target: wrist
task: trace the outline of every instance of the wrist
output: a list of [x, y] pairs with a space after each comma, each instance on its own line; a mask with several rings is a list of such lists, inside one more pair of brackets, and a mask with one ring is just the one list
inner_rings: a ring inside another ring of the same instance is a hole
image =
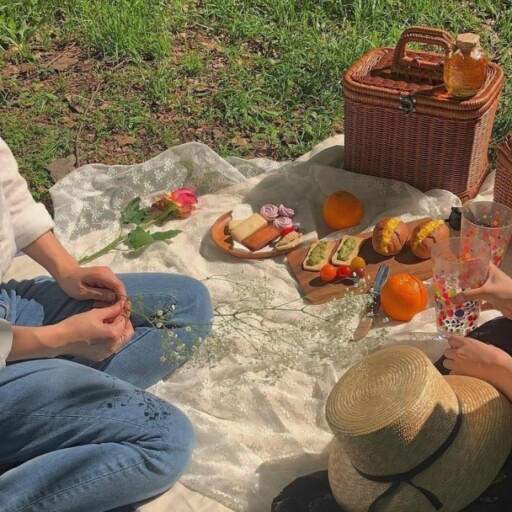
[[75, 275], [80, 268], [78, 262], [70, 255], [66, 255], [62, 260], [56, 261], [54, 267], [50, 271], [51, 274], [58, 283], [64, 280], [71, 275]]
[[29, 359], [48, 358], [53, 358], [63, 354], [63, 347], [70, 342], [67, 331], [60, 323], [55, 325], [36, 327], [13, 326], [13, 338], [11, 350], [7, 359], [13, 361]]

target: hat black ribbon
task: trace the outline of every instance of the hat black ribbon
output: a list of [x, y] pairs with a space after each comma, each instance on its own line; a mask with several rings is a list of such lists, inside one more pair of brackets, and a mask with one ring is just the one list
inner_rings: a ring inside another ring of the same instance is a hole
[[368, 512], [377, 512], [377, 506], [381, 501], [395, 492], [399, 487], [401, 483], [406, 483], [412, 486], [425, 496], [436, 510], [440, 510], [443, 505], [437, 496], [429, 490], [416, 485], [410, 480], [429, 467], [443, 455], [456, 438], [462, 424], [463, 414], [464, 408], [458, 399], [458, 413], [456, 422], [450, 434], [446, 440], [435, 452], [422, 462], [412, 469], [405, 472], [391, 475], [370, 475], [363, 472], [354, 467], [358, 474], [369, 480], [377, 482], [391, 482], [392, 484], [384, 493], [377, 497], [369, 507]]

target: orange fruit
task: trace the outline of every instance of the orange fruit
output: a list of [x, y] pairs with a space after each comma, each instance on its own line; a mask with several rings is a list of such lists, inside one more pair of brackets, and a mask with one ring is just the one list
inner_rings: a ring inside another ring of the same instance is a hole
[[415, 276], [405, 273], [400, 273], [390, 277], [384, 286], [381, 292], [381, 304], [386, 314], [393, 319], [406, 322], [411, 320], [416, 314], [425, 309], [427, 302], [427, 291], [423, 282]]
[[348, 228], [359, 224], [363, 215], [363, 208], [359, 199], [349, 192], [343, 191], [336, 191], [328, 195], [323, 204], [322, 209], [322, 215], [327, 225], [334, 230], [338, 230]]

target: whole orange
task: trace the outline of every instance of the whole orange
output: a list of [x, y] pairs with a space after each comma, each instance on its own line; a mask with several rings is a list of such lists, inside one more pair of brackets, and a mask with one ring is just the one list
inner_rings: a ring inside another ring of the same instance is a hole
[[336, 191], [328, 195], [323, 204], [322, 211], [323, 217], [327, 225], [334, 230], [338, 230], [348, 228], [359, 224], [363, 215], [363, 208], [359, 199], [349, 192], [343, 191]]
[[401, 321], [410, 321], [416, 314], [425, 309], [427, 302], [427, 291], [423, 282], [415, 276], [405, 273], [400, 273], [390, 277], [384, 286], [381, 292], [381, 304], [386, 314], [393, 319]]

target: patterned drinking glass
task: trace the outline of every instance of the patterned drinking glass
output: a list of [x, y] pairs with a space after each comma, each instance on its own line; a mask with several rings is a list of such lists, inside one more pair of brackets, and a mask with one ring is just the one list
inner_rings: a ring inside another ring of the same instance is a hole
[[512, 234], [512, 209], [504, 205], [490, 201], [478, 201], [466, 203], [462, 209], [461, 229], [460, 236], [486, 241], [491, 248], [491, 258], [493, 263], [499, 266], [503, 260]]
[[465, 335], [476, 327], [480, 312], [480, 302], [476, 300], [461, 303], [454, 300], [461, 291], [481, 287], [487, 279], [490, 260], [490, 246], [483, 241], [469, 238], [453, 237], [436, 244], [432, 248], [431, 252], [433, 267], [433, 284], [435, 303], [436, 321], [438, 333], [441, 337], [451, 334]]

